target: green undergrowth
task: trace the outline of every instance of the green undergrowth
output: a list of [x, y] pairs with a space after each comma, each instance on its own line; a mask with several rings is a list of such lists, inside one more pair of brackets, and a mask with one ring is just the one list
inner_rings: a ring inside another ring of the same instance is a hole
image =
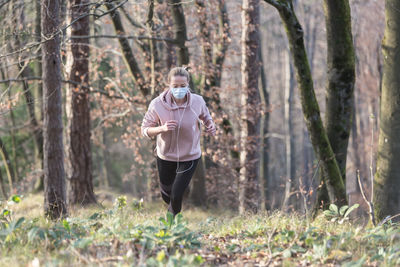
[[116, 196], [103, 203], [103, 207], [95, 206], [84, 208], [73, 207], [69, 212], [69, 217], [56, 222], [48, 221], [43, 217], [42, 206], [43, 198], [39, 195], [20, 196], [16, 195], [0, 203], [0, 266], [148, 266], [216, 266], [221, 265], [244, 266], [264, 266], [268, 265], [289, 266], [337, 266], [400, 266], [400, 230], [399, 225], [389, 222], [377, 227], [359, 225], [348, 219], [350, 213], [356, 206], [339, 208], [334, 205], [311, 221], [298, 214], [287, 214], [276, 212], [240, 215], [226, 210], [205, 210], [183, 206], [182, 213], [173, 218], [172, 214], [166, 212], [166, 205], [160, 202], [148, 203], [123, 196]]

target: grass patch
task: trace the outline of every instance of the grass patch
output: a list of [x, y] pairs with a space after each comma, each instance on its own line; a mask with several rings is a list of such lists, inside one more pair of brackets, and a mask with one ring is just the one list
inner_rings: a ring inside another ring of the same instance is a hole
[[42, 210], [43, 196], [35, 194], [0, 203], [0, 266], [22, 266], [39, 264], [49, 266], [77, 266], [82, 265], [101, 266], [211, 266], [227, 264], [241, 266], [248, 264], [252, 266], [273, 265], [291, 266], [296, 265], [393, 266], [400, 265], [400, 225], [389, 223], [376, 227], [364, 227], [344, 219], [343, 214], [321, 213], [314, 221], [308, 221], [300, 214], [285, 214], [278, 211], [239, 215], [231, 211], [212, 210], [208, 211], [196, 208], [188, 208], [174, 218], [166, 210], [166, 205], [160, 202], [144, 203], [132, 198], [103, 192], [98, 196], [104, 207], [92, 206], [85, 208], [71, 207], [69, 218], [55, 222], [44, 219]]

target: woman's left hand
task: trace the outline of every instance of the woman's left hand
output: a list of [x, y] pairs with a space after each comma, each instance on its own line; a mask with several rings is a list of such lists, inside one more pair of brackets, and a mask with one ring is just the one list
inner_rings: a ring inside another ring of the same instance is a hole
[[216, 128], [214, 122], [211, 120], [210, 119], [208, 125], [206, 125], [206, 132], [209, 134], [213, 136], [215, 136], [216, 132]]

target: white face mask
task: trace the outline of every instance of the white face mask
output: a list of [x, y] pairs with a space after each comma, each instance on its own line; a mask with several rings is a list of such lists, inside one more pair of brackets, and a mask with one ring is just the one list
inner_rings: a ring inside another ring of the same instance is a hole
[[175, 88], [171, 87], [171, 91], [174, 97], [178, 99], [183, 99], [187, 93], [188, 91], [188, 86], [184, 87], [179, 87]]

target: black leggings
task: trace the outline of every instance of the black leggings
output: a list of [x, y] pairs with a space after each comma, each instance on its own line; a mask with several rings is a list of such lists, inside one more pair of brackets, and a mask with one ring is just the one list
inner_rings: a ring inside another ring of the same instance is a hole
[[179, 167], [177, 172], [177, 162], [164, 160], [157, 156], [157, 165], [160, 181], [161, 196], [166, 203], [169, 204], [168, 211], [170, 211], [174, 216], [181, 211], [183, 195], [185, 190], [189, 184], [198, 163], [201, 157], [197, 159], [189, 161], [185, 161], [179, 162]]

